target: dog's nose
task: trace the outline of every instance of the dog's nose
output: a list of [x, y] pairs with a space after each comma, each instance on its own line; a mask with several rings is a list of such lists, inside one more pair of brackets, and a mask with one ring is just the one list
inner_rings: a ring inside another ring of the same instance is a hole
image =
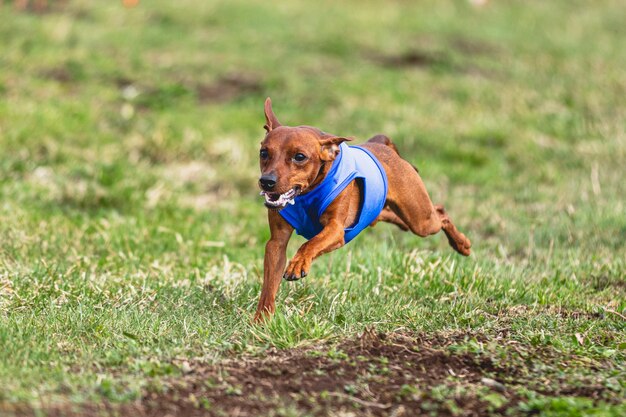
[[272, 174], [265, 174], [260, 177], [259, 181], [260, 185], [263, 190], [268, 191], [272, 190], [275, 186], [277, 181], [277, 179], [276, 175]]

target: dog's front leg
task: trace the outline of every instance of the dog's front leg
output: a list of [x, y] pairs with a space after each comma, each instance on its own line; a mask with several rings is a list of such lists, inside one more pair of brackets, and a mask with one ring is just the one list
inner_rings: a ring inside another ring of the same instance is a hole
[[333, 219], [328, 222], [320, 233], [301, 246], [290, 262], [283, 276], [286, 280], [293, 281], [307, 276], [313, 259], [323, 254], [344, 246], [344, 224], [337, 219]]
[[293, 281], [307, 276], [313, 259], [323, 254], [342, 247], [345, 243], [345, 226], [353, 221], [359, 201], [359, 197], [358, 190], [352, 181], [326, 209], [320, 217], [320, 222], [323, 226], [322, 231], [300, 247], [295, 255], [290, 262], [283, 276], [286, 280]]
[[265, 247], [264, 268], [264, 275], [261, 294], [254, 320], [256, 322], [261, 322], [265, 316], [275, 313], [275, 299], [281, 280], [282, 272], [286, 263], [286, 251], [287, 245], [293, 231], [293, 228], [275, 211], [268, 211], [268, 218], [271, 236]]

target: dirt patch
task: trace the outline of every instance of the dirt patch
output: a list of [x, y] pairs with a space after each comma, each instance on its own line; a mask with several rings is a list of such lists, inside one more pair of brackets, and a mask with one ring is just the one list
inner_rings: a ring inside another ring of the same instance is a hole
[[[414, 415], [428, 396], [426, 392], [430, 387], [437, 386], [452, 375], [469, 383], [478, 383], [484, 373], [492, 371], [494, 367], [490, 361], [477, 361], [469, 355], [452, 355], [444, 350], [434, 349], [426, 343], [420, 343], [415, 339], [397, 335], [390, 337], [366, 332], [359, 340], [344, 343], [331, 350], [285, 351], [275, 351], [262, 360], [240, 361], [224, 364], [219, 371], [209, 370], [209, 378], [221, 375], [215, 382], [218, 390], [206, 393], [211, 405], [218, 405], [230, 414], [239, 408], [243, 415], [265, 415], [269, 405], [261, 400], [268, 399], [272, 409], [291, 403], [292, 407], [316, 415], [356, 411], [361, 415]], [[480, 401], [474, 398], [461, 398], [458, 405], [464, 408], [480, 407]]]
[[73, 61], [69, 61], [59, 66], [50, 68], [49, 68], [40, 72], [39, 74], [42, 78], [55, 81], [61, 84], [70, 84], [82, 81], [85, 77], [84, 70], [81, 64]]
[[48, 70], [41, 72], [41, 76], [44, 78], [49, 79], [56, 81], [60, 83], [70, 83], [74, 81], [74, 78], [70, 71], [63, 67], [59, 67], [55, 68], [52, 68]]
[[498, 45], [467, 37], [454, 37], [449, 40], [449, 44], [456, 50], [463, 54], [472, 56], [479, 55], [492, 55], [501, 52], [501, 49]]
[[169, 83], [163, 83], [157, 86], [146, 85], [126, 77], [118, 77], [114, 81], [120, 91], [121, 95], [125, 100], [135, 104], [140, 111], [151, 109], [163, 109], [179, 105], [180, 100], [195, 100], [201, 104], [218, 103], [223, 103], [262, 91], [262, 84], [261, 79], [253, 75], [238, 73], [232, 73], [223, 76], [210, 83], [197, 83], [187, 80], [175, 80]]
[[454, 60], [449, 54], [442, 52], [414, 49], [399, 54], [389, 55], [373, 54], [368, 56], [370, 60], [383, 67], [399, 69], [403, 70], [408, 69], [428, 69], [436, 71], [451, 72], [472, 76], [488, 78], [496, 78], [496, 74], [492, 71], [486, 70], [475, 64], [468, 62], [462, 64]]
[[229, 74], [220, 78], [211, 84], [200, 84], [194, 87], [199, 101], [202, 103], [221, 102], [228, 101], [244, 95], [256, 93], [261, 91], [262, 87], [261, 81], [257, 78], [253, 76], [245, 74], [233, 73], [235, 74]]
[[412, 68], [410, 67], [424, 68], [437, 67], [435, 68], [448, 67], [452, 64], [443, 53], [438, 52], [424, 51], [415, 49], [398, 54], [390, 55], [380, 55], [374, 54], [370, 55], [371, 60], [383, 66], [394, 68]]
[[390, 54], [379, 51], [366, 51], [365, 56], [371, 60], [383, 66], [398, 68], [417, 67], [426, 68], [430, 67], [441, 68], [441, 67], [459, 71], [468, 70], [468, 68], [462, 68], [454, 64], [449, 52], [453, 50], [468, 57], [494, 55], [501, 51], [497, 45], [475, 39], [464, 37], [451, 37], [446, 41], [436, 38], [426, 36], [416, 40], [417, 44], [405, 51], [395, 54]]
[[417, 69], [456, 73], [467, 76], [494, 79], [500, 78], [500, 74], [492, 68], [484, 67], [476, 57], [493, 57], [503, 52], [497, 45], [474, 39], [459, 37], [453, 37], [446, 39], [426, 36], [416, 39], [415, 44], [402, 51], [395, 53], [378, 50], [365, 50], [363, 54], [365, 58], [382, 67], [404, 70]]
[[[518, 394], [518, 388], [528, 386], [524, 376], [528, 371], [520, 361], [495, 362], [488, 356], [464, 351], [457, 348], [468, 341], [467, 335], [455, 334], [444, 337], [420, 336], [401, 334], [381, 334], [368, 330], [361, 337], [330, 347], [283, 350], [269, 349], [262, 357], [242, 357], [211, 365], [199, 361], [177, 362], [182, 375], [151, 380], [140, 399], [130, 404], [93, 403], [76, 408], [50, 406], [43, 409], [49, 416], [104, 415], [164, 416], [173, 415], [198, 416], [316, 415], [367, 416], [416, 416], [434, 414], [444, 416], [460, 415], [468, 416], [501, 415], [508, 409], [515, 409], [523, 399]], [[601, 398], [604, 389], [602, 385], [569, 384], [565, 380], [556, 391], [537, 389], [539, 393]], [[30, 415], [32, 411], [16, 409], [17, 415]], [[484, 343], [489, 339], [473, 336], [473, 342]]]

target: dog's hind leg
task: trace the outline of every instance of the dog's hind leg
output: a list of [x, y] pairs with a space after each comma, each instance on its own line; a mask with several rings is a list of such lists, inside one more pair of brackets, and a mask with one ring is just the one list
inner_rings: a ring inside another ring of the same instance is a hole
[[394, 161], [394, 169], [388, 170], [389, 190], [387, 200], [390, 208], [408, 227], [414, 234], [424, 237], [435, 234], [443, 229], [452, 248], [466, 257], [470, 254], [471, 242], [466, 236], [457, 230], [442, 206], [434, 206], [419, 175], [407, 161], [398, 158]]
[[441, 220], [442, 224], [442, 229], [446, 236], [451, 247], [459, 253], [465, 256], [469, 256], [470, 252], [471, 244], [470, 240], [456, 228], [445, 211], [443, 205], [436, 205], [435, 209]]
[[391, 223], [397, 226], [403, 231], [407, 231], [410, 229], [405, 222], [387, 206], [382, 210], [382, 211], [378, 217], [370, 226], [372, 227], [376, 225], [380, 221]]

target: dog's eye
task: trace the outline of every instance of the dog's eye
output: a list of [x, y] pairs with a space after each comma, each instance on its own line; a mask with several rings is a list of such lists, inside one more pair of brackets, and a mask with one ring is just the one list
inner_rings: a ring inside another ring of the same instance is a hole
[[268, 159], [269, 158], [269, 154], [267, 150], [265, 149], [261, 149], [259, 154], [261, 159], [264, 160]]
[[294, 155], [293, 160], [297, 162], [302, 162], [306, 160], [308, 158], [302, 153], [298, 153]]

